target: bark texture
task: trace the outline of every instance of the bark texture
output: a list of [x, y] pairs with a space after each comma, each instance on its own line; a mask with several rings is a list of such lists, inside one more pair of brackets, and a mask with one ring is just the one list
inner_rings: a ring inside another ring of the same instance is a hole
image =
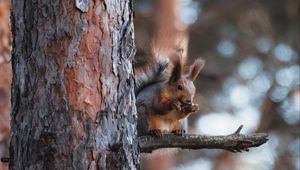
[[136, 135], [136, 113], [135, 106], [133, 74], [131, 61], [134, 54], [132, 2], [128, 0], [110, 0], [80, 1], [83, 10], [78, 5], [78, 1], [48, 0], [12, 0], [12, 17], [13, 45], [12, 58], [13, 74], [12, 97], [12, 137], [10, 147], [10, 169], [130, 169], [135, 169], [137, 165], [137, 148], [134, 144], [134, 139]]
[[210, 136], [190, 134], [185, 134], [181, 137], [182, 136], [176, 136], [173, 134], [166, 134], [160, 138], [149, 136], [143, 136], [139, 137], [139, 148], [141, 152], [150, 153], [155, 149], [164, 148], [170, 148], [193, 149], [223, 149], [232, 152], [236, 152], [249, 151], [249, 148], [256, 147], [260, 146], [268, 141], [266, 133], [243, 134], [239, 134], [243, 126], [240, 126], [235, 133], [225, 136]]

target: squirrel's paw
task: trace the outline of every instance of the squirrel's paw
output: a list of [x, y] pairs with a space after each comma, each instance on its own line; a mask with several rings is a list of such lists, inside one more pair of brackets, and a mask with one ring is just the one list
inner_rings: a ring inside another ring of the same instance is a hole
[[159, 129], [152, 129], [154, 130], [149, 130], [149, 134], [152, 136], [158, 137], [162, 137], [163, 135], [162, 131]]
[[199, 108], [198, 104], [185, 104], [182, 108], [182, 110], [180, 111], [187, 113], [191, 113], [196, 112], [200, 109]]
[[171, 108], [176, 110], [179, 111], [183, 108], [181, 108], [181, 103], [177, 100], [173, 100], [175, 101], [171, 101]]
[[191, 109], [191, 112], [195, 112], [199, 111], [199, 105], [198, 104], [194, 104]]
[[183, 129], [176, 129], [172, 131], [172, 133], [178, 136], [181, 136], [187, 132]]

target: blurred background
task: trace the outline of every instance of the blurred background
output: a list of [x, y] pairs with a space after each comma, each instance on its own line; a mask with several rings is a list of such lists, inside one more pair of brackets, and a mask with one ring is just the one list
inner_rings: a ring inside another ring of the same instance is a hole
[[[182, 150], [177, 154], [162, 160], [156, 160], [147, 168], [157, 170], [161, 169], [184, 170], [274, 170], [300, 170], [300, 157], [300, 88], [299, 45], [299, 1], [295, 0], [163, 0], [134, 0], [135, 20], [135, 32], [137, 51], [136, 62], [144, 60], [150, 53], [152, 44], [168, 47], [169, 42], [177, 42], [176, 37], [181, 37], [179, 44], [183, 44], [186, 49], [187, 63], [191, 64], [196, 57], [203, 57], [206, 61], [205, 68], [196, 81], [197, 93], [194, 101], [200, 105], [200, 111], [190, 116], [188, 125], [189, 132], [208, 135], [226, 135], [234, 132], [240, 124], [245, 125], [241, 133], [264, 132], [269, 133], [269, 141], [260, 147], [251, 149], [249, 153], [231, 153], [219, 150]], [[10, 56], [11, 48], [10, 17], [10, 0], [0, 0], [0, 157], [8, 156], [8, 148], [10, 132], [10, 88], [12, 79]], [[7, 169], [6, 164], [0, 163], [0, 169]]]

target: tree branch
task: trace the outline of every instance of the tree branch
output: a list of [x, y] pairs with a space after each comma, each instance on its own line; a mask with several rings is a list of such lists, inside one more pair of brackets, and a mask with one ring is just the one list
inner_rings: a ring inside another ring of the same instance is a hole
[[240, 126], [234, 133], [229, 135], [223, 136], [210, 136], [190, 134], [185, 134], [182, 136], [178, 136], [171, 134], [166, 134], [162, 137], [142, 136], [138, 138], [138, 145], [141, 152], [147, 153], [151, 153], [153, 150], [161, 148], [171, 148], [194, 149], [223, 149], [232, 152], [236, 152], [249, 151], [249, 148], [253, 147], [257, 147], [263, 144], [268, 141], [267, 137], [269, 136], [265, 133], [245, 134], [239, 134], [243, 126]]

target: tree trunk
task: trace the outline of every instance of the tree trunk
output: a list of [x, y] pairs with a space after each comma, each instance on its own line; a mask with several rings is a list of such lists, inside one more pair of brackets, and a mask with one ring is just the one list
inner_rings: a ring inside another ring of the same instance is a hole
[[136, 169], [138, 158], [137, 149], [133, 141], [136, 136], [136, 118], [135, 99], [133, 91], [134, 82], [131, 60], [134, 54], [132, 2], [128, 0], [120, 1], [114, 0], [104, 1], [96, 0], [92, 1], [84, 0], [68, 1], [60, 0], [12, 0], [12, 17], [13, 45], [12, 59], [13, 73], [12, 98], [12, 137], [10, 145], [10, 168], [18, 170], [25, 169]]

